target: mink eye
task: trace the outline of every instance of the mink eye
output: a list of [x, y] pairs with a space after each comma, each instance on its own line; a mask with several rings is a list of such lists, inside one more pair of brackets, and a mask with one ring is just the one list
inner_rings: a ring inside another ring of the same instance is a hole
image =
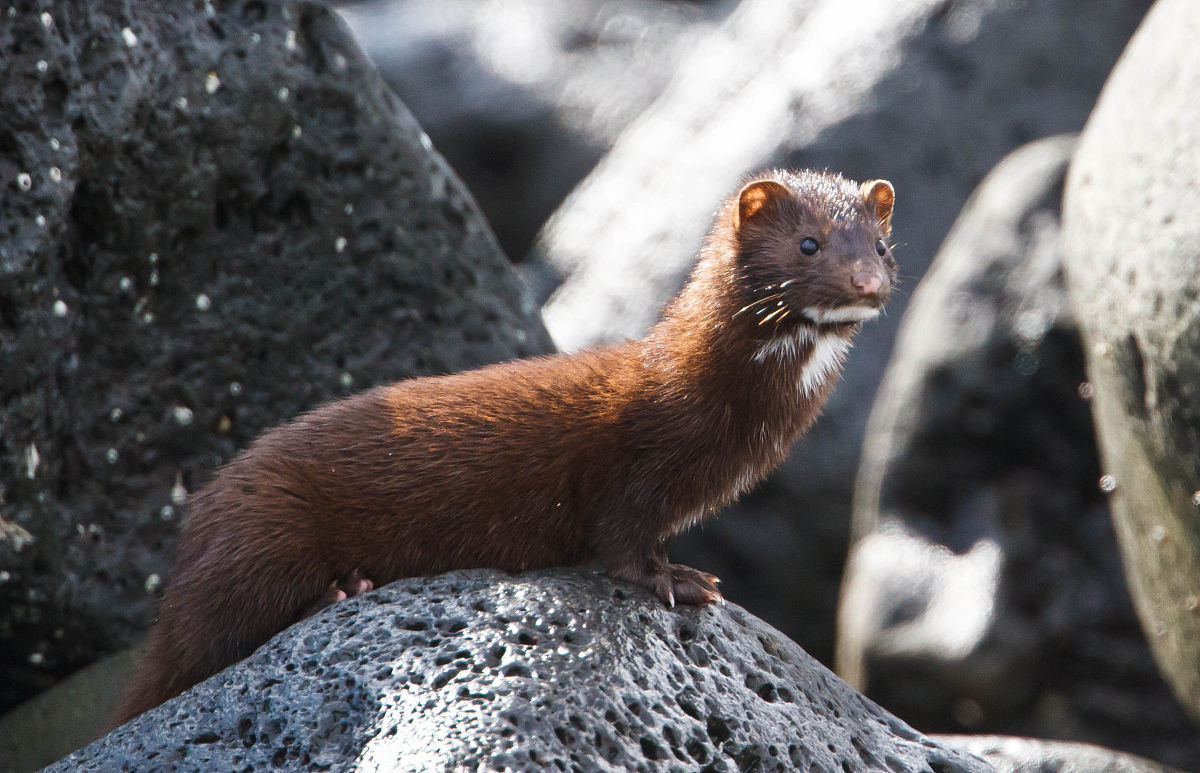
[[881, 256], [885, 255], [887, 248], [885, 242], [881, 239], [876, 241], [876, 249], [877, 253]]
[[813, 238], [809, 237], [802, 240], [799, 245], [800, 252], [807, 256], [813, 256], [819, 249], [819, 243]]

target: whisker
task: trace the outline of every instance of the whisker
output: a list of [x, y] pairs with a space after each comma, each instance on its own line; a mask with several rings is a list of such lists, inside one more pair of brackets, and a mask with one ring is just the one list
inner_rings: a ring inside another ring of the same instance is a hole
[[780, 298], [783, 293], [777, 293], [754, 301], [743, 307], [733, 314], [731, 318], [735, 317], [753, 307], [766, 302]]
[[787, 307], [783, 306], [773, 311], [769, 314], [764, 317], [759, 321], [758, 326], [760, 326], [764, 324], [771, 319], [782, 312], [787, 311]]

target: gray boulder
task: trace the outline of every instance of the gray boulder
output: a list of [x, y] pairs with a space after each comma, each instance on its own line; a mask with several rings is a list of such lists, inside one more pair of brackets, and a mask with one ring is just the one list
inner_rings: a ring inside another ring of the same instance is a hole
[[132, 643], [149, 622], [155, 590], [167, 571], [180, 500], [262, 430], [330, 398], [396, 378], [449, 371], [547, 350], [550, 344], [532, 306], [466, 191], [362, 55], [338, 17], [316, 2], [165, 4], [143, 0], [83, 4], [65, 0], [0, 12], [0, 419], [0, 711], [104, 653]]
[[490, 570], [405, 580], [337, 605], [279, 635], [249, 658], [50, 767], [47, 771], [100, 771], [170, 766], [174, 770], [350, 770], [801, 771], [990, 771], [978, 758], [923, 736], [854, 691], [781, 634], [734, 606], [669, 610], [645, 592], [595, 574], [566, 571], [534, 573], [515, 577]]
[[513, 256], [525, 255], [543, 222], [612, 145], [621, 131], [664, 89], [681, 58], [734, 7], [723, 0], [680, 3], [657, 0], [594, 0], [582, 4], [525, 0], [481, 3], [477, 0], [368, 0], [338, 5], [358, 41], [474, 194], [504, 248]]
[[[675, 77], [653, 104], [631, 124], [593, 173], [575, 190], [542, 231], [533, 254], [522, 265], [546, 296], [545, 320], [560, 348], [641, 334], [683, 279], [720, 199], [735, 189], [744, 174], [769, 165], [834, 168], [856, 179], [886, 177], [896, 184], [899, 198], [895, 224], [904, 288], [915, 285], [969, 193], [1002, 156], [1031, 139], [1081, 128], [1107, 73], [1150, 2], [1067, 0], [871, 3], [862, 13], [848, 13], [840, 0], [744, 0], [724, 24], [680, 62]], [[828, 653], [832, 637], [825, 602], [808, 600], [808, 591], [834, 585], [846, 543], [849, 500], [866, 418], [907, 298], [903, 291], [894, 296], [887, 317], [866, 327], [850, 356], [844, 379], [811, 433], [801, 441], [760, 502], [798, 514], [773, 521], [772, 545], [801, 545], [818, 557], [809, 570], [790, 552], [778, 549], [769, 560], [741, 535], [760, 538], [750, 510], [740, 510], [727, 530], [712, 529], [684, 541], [683, 551], [738, 554], [716, 571], [729, 582], [762, 589], [761, 576], [792, 576], [783, 600], [740, 597], [756, 611], [775, 605], [769, 619], [821, 657]]]
[[1067, 304], [1058, 209], [1074, 136], [1034, 142], [1003, 160], [972, 195], [909, 306], [868, 426], [855, 500], [854, 535], [839, 611], [837, 670], [846, 680], [908, 721], [929, 730], [1001, 733], [1094, 741], [1186, 767], [1200, 760], [1200, 737], [1157, 674], [1130, 603], [1100, 479], [1079, 332]]
[[1153, 9], [1114, 71], [1088, 123], [1072, 166], [1064, 206], [1064, 252], [1071, 300], [1083, 330], [1089, 374], [1095, 390], [1093, 410], [1105, 473], [1110, 475], [1110, 503], [1135, 605], [1160, 667], [1186, 707], [1200, 721], [1200, 302], [1200, 220], [1197, 216], [1200, 172], [1200, 65], [1192, 49], [1200, 28], [1200, 6], [1187, 0], [1162, 0]]

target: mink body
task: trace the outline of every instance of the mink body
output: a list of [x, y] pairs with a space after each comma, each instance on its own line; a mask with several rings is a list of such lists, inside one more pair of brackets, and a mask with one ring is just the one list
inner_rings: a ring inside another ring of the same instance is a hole
[[890, 233], [893, 191], [884, 180], [857, 185], [829, 173], [775, 171], [754, 179], [724, 203], [689, 281], [645, 339], [577, 352], [509, 362], [455, 375], [401, 381], [331, 403], [265, 433], [191, 498], [172, 575], [144, 648], [143, 661], [115, 719], [125, 722], [247, 655], [276, 633], [324, 604], [403, 577], [480, 567], [517, 571], [596, 562], [614, 576], [647, 587], [668, 603], [706, 604], [720, 599], [714, 576], [667, 561], [667, 543], [676, 533], [715, 513], [777, 466], [829, 396], [858, 323], [878, 313], [895, 280], [895, 264], [884, 240]]

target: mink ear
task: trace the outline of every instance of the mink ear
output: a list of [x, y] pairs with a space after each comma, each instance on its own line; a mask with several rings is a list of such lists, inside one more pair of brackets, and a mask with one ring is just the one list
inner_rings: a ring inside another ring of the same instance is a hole
[[860, 192], [869, 209], [876, 217], [882, 231], [885, 236], [891, 235], [891, 220], [895, 197], [894, 189], [890, 182], [883, 180], [872, 180], [864, 183], [860, 186]]
[[737, 206], [733, 210], [732, 216], [734, 231], [738, 230], [745, 221], [769, 205], [790, 195], [788, 188], [777, 182], [769, 180], [762, 180], [746, 184], [739, 193]]

